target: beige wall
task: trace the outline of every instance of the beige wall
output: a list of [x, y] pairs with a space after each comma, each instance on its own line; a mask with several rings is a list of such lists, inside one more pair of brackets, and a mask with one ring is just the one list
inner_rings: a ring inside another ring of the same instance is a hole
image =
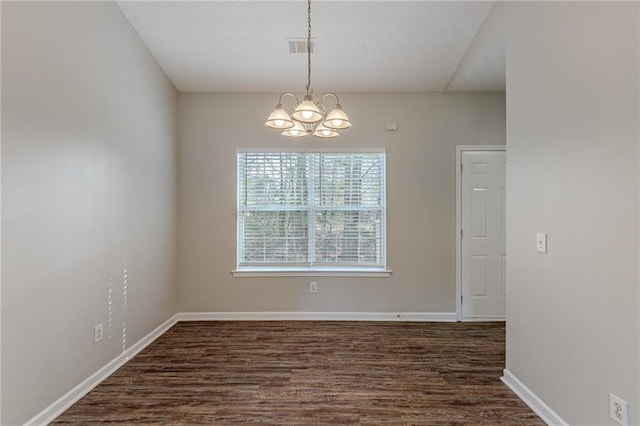
[[[2, 2], [2, 15], [2, 425], [22, 424], [100, 368], [176, 312], [175, 285], [175, 162], [174, 149], [176, 92], [114, 2], [102, 2]], [[105, 340], [95, 346], [92, 339], [93, 325], [104, 323]]]
[[[503, 144], [505, 140], [505, 106], [503, 93], [490, 94], [341, 94], [341, 102], [355, 125], [334, 141], [320, 141], [315, 138], [291, 141], [264, 127], [263, 123], [277, 101], [278, 94], [180, 94], [178, 111], [179, 133], [179, 310], [183, 312], [384, 312], [455, 313], [455, 145], [460, 144]], [[236, 263], [236, 149], [241, 148], [271, 149], [292, 147], [387, 148], [388, 266], [393, 272], [391, 278], [337, 278], [315, 277], [235, 278], [230, 273]], [[397, 132], [386, 132], [385, 124], [398, 121], [400, 128]], [[312, 280], [318, 282], [318, 294], [310, 294], [307, 284]]]
[[[512, 27], [509, 34], [507, 49], [507, 142], [508, 146], [507, 247], [508, 302], [507, 307], [507, 368], [568, 423], [578, 425], [598, 425], [615, 424], [608, 416], [608, 395], [610, 391], [628, 401], [632, 424], [640, 424], [639, 341], [639, 165], [638, 132], [639, 126], [638, 3], [527, 3], [510, 5]], [[536, 232], [548, 232], [548, 255], [535, 253]]]

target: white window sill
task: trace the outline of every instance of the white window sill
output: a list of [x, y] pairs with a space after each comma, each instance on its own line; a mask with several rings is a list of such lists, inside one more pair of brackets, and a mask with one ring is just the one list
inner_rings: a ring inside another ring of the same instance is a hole
[[242, 268], [244, 269], [230, 271], [233, 277], [241, 278], [258, 277], [346, 277], [369, 278], [386, 278], [391, 276], [392, 271], [387, 269], [359, 269], [355, 268], [343, 269], [325, 269], [289, 268], [285, 269], [281, 268]]

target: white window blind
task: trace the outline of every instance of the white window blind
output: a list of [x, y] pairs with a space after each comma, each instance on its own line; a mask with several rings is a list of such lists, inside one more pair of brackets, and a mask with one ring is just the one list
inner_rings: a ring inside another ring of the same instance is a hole
[[385, 153], [313, 153], [291, 152], [279, 153], [258, 152], [237, 154], [238, 201], [238, 269], [262, 267], [324, 269], [341, 268], [384, 268], [386, 263], [385, 196]]

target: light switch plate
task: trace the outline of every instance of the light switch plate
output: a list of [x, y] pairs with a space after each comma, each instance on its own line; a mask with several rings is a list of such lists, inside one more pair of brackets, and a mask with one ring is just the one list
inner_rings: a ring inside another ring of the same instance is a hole
[[536, 244], [536, 251], [542, 253], [547, 253], [547, 234], [545, 233], [537, 233]]

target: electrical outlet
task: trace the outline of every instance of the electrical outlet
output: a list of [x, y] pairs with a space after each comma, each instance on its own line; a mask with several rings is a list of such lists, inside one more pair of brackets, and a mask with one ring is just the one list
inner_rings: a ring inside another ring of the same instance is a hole
[[317, 282], [310, 282], [310, 284], [309, 289], [311, 293], [317, 293]]
[[610, 417], [614, 420], [621, 425], [626, 426], [630, 425], [629, 424], [628, 409], [627, 402], [623, 400], [610, 392], [609, 397]]
[[103, 337], [103, 325], [101, 322], [101, 324], [94, 326], [93, 339], [94, 337], [94, 344], [99, 342], [102, 341]]

